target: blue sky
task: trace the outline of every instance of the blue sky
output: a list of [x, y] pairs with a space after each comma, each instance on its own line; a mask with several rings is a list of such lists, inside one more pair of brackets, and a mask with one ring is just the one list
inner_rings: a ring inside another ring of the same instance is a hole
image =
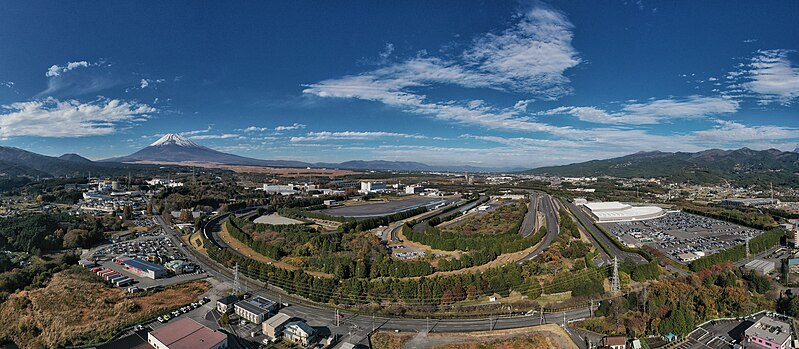
[[180, 133], [209, 147], [245, 156], [327, 162], [360, 159], [411, 160], [434, 164], [531, 167], [612, 157], [640, 151], [694, 151], [711, 148], [795, 149], [799, 138], [799, 2], [703, 1], [699, 2], [641, 1], [480, 2], [476, 1], [330, 2], [207, 2], [31, 1], [0, 4], [0, 145], [14, 146], [50, 155], [74, 152], [96, 159], [129, 154], [155, 141], [163, 133]]

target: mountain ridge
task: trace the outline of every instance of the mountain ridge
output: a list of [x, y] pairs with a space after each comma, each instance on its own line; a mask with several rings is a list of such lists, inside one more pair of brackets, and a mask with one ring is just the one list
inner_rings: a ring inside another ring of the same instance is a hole
[[352, 160], [339, 163], [316, 163], [288, 160], [265, 160], [252, 158], [221, 152], [198, 144], [178, 134], [167, 134], [148, 146], [130, 155], [100, 160], [104, 162], [166, 162], [170, 163], [181, 162], [204, 162], [231, 165], [263, 166], [272, 167], [318, 167], [357, 170], [425, 171], [514, 172], [525, 170], [524, 168], [496, 168], [469, 166], [439, 166], [410, 161], [364, 160]]
[[775, 184], [799, 184], [799, 153], [783, 151], [777, 149], [755, 150], [744, 148], [727, 150], [721, 149], [710, 149], [697, 152], [640, 152], [620, 157], [556, 166], [539, 167], [525, 172], [531, 174], [543, 174], [563, 176], [607, 176], [625, 178], [639, 177], [652, 178], [668, 178], [676, 182], [685, 181], [715, 183], [731, 180], [742, 183], [750, 183], [756, 180], [773, 182]]

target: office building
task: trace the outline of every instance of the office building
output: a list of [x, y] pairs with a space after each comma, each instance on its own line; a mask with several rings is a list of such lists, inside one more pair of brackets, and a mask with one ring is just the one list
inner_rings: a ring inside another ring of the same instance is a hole
[[256, 296], [240, 301], [234, 304], [235, 313], [243, 319], [256, 324], [260, 324], [267, 318], [269, 314], [277, 309], [277, 304], [275, 302], [260, 296]]
[[744, 348], [763, 348], [784, 349], [791, 348], [790, 342], [792, 337], [790, 324], [767, 316], [766, 315], [746, 329], [744, 335], [745, 339]]

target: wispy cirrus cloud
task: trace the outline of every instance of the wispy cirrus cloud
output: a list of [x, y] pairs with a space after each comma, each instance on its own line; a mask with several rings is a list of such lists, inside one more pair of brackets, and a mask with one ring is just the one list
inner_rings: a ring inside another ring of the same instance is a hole
[[53, 65], [49, 68], [45, 74], [46, 77], [56, 77], [61, 75], [61, 74], [75, 69], [88, 67], [90, 66], [97, 65], [97, 63], [90, 63], [86, 61], [77, 61], [73, 62], [69, 62], [61, 66], [57, 65]]
[[190, 139], [197, 140], [221, 139], [237, 139], [242, 138], [240, 135], [236, 134], [224, 133], [226, 134], [205, 134], [193, 135], [189, 136]]
[[275, 131], [288, 131], [292, 130], [303, 129], [307, 127], [307, 125], [299, 123], [294, 123], [291, 125], [283, 125], [277, 126], [275, 127]]
[[380, 138], [395, 138], [418, 139], [427, 139], [427, 136], [411, 134], [378, 131], [374, 132], [346, 131], [337, 132], [323, 131], [321, 132], [310, 132], [303, 136], [291, 137], [289, 141], [294, 142], [322, 141], [335, 140], [368, 140]]
[[799, 140], [799, 128], [770, 125], [762, 125], [750, 126], [734, 121], [715, 119], [716, 126], [710, 129], [692, 132], [698, 141], [707, 141], [716, 144], [740, 144], [740, 142], [762, 141], [789, 140]]
[[381, 102], [413, 113], [427, 115], [444, 120], [495, 128], [514, 128], [524, 130], [555, 130], [545, 125], [517, 115], [521, 108], [510, 111], [495, 110], [485, 106], [431, 101], [417, 89], [430, 87], [435, 84], [452, 85], [468, 88], [485, 88], [503, 91], [522, 92], [540, 99], [554, 100], [572, 92], [565, 71], [581, 63], [576, 50], [572, 46], [572, 25], [562, 13], [547, 7], [535, 7], [521, 15], [519, 20], [511, 27], [497, 34], [490, 33], [475, 38], [470, 47], [463, 51], [457, 60], [434, 57], [417, 57], [365, 73], [326, 80], [305, 86], [304, 94], [327, 98], [347, 98]]
[[799, 97], [799, 67], [794, 66], [787, 56], [794, 51], [781, 49], [758, 51], [756, 56], [752, 58], [751, 62], [738, 71], [729, 73], [733, 77], [742, 76], [745, 80], [740, 87], [759, 96], [761, 105], [776, 102], [783, 104], [789, 104]]
[[41, 137], [78, 137], [102, 135], [107, 135], [115, 133], [122, 127], [146, 120], [151, 114], [156, 113], [156, 109], [146, 104], [116, 99], [106, 99], [102, 98], [92, 102], [81, 102], [77, 100], [60, 100], [53, 98], [15, 103], [4, 105], [0, 109], [0, 137], [30, 136]]
[[708, 117], [716, 115], [729, 114], [737, 112], [739, 107], [739, 102], [731, 98], [698, 96], [683, 98], [654, 99], [641, 103], [626, 103], [619, 111], [611, 112], [595, 107], [560, 107], [538, 113], [544, 115], [561, 115], [566, 114], [574, 116], [582, 121], [605, 124], [629, 124], [634, 125], [655, 124], [675, 119], [684, 119]]
[[49, 68], [45, 74], [47, 78], [47, 88], [35, 96], [40, 97], [75, 98], [75, 96], [92, 94], [125, 83], [125, 78], [112, 73], [109, 69], [110, 65], [101, 60], [96, 62], [86, 61], [79, 61], [69, 62], [63, 65], [54, 65]]

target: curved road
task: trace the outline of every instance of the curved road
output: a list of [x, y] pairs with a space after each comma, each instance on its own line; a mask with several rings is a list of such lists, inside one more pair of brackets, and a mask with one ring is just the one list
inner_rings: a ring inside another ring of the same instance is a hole
[[559, 232], [559, 225], [558, 218], [552, 198], [549, 194], [542, 194], [540, 199], [538, 201], [542, 210], [545, 215], [546, 221], [547, 232], [539, 246], [536, 248], [529, 254], [520, 260], [519, 263], [532, 259], [537, 256], [550, 246], [552, 242], [556, 239]]
[[[307, 319], [314, 319], [329, 324], [330, 329], [339, 329], [343, 326], [348, 326], [349, 334], [341, 340], [356, 343], [365, 339], [375, 329], [417, 332], [462, 332], [520, 328], [549, 323], [562, 323], [587, 318], [592, 315], [592, 310], [587, 306], [566, 311], [550, 313], [546, 312], [543, 316], [536, 310], [524, 315], [519, 314], [503, 315], [480, 319], [393, 318], [362, 315], [339, 311], [342, 316], [336, 327], [336, 310], [322, 305], [303, 300], [271, 286], [266, 287], [264, 282], [240, 275], [240, 279], [246, 288], [267, 298], [289, 300], [294, 303], [280, 311], [289, 315]], [[177, 232], [157, 215], [157, 220], [169, 237], [199, 264], [205, 271], [218, 280], [232, 284], [234, 277], [232, 271], [190, 248], [184, 248]], [[219, 244], [205, 228], [218, 226], [228, 215], [223, 215], [213, 219], [203, 227], [204, 233], [212, 243]]]
[[566, 205], [575, 217], [581, 222], [583, 226], [591, 232], [603, 245], [607, 247], [609, 253], [622, 261], [628, 258], [637, 263], [646, 263], [647, 261], [640, 255], [636, 253], [628, 252], [622, 250], [603, 232], [596, 227], [593, 222], [582, 209], [567, 200], [564, 200]]

